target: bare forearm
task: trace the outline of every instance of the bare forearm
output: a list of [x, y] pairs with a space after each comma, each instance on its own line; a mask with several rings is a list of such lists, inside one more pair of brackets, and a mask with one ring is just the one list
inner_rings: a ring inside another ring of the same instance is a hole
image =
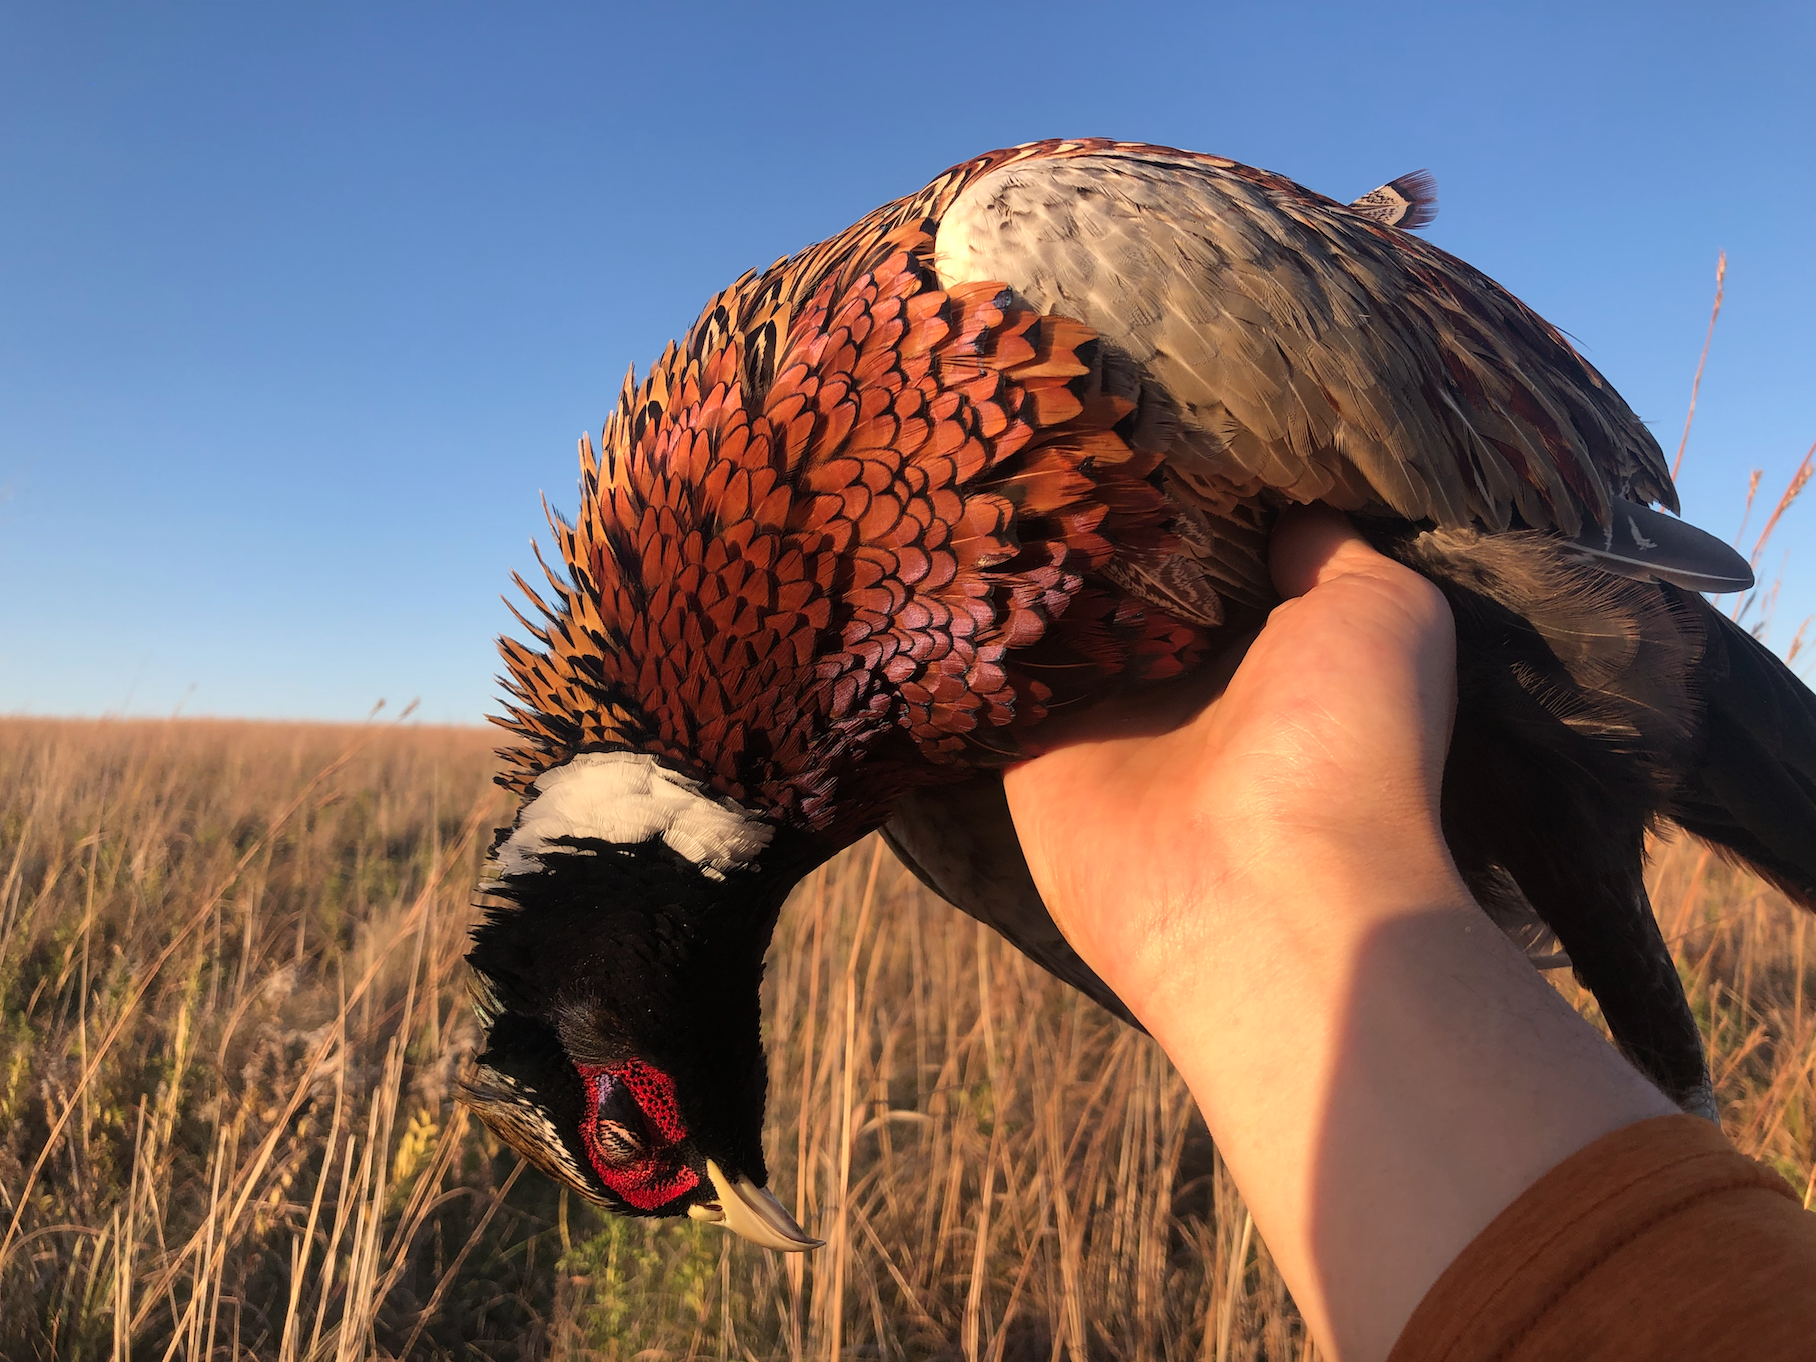
[[1675, 1109], [1572, 1011], [1476, 908], [1447, 864], [1397, 873], [1329, 874], [1302, 862], [1297, 875], [1248, 901], [1203, 904], [1191, 957], [1203, 964], [1129, 1000], [1183, 1073], [1298, 1303], [1317, 1335], [1343, 1359], [1382, 1359], [1432, 1281], [1497, 1214], [1556, 1163], [1606, 1132]]

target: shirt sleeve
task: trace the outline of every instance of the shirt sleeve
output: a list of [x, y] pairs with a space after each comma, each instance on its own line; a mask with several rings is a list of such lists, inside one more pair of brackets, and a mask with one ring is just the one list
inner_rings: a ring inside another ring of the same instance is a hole
[[1613, 1362], [1683, 1358], [1707, 1362], [1816, 1358], [1816, 1220], [1779, 1176], [1737, 1152], [1714, 1126], [1698, 1118], [1672, 1115], [1640, 1122], [1604, 1136], [1555, 1167], [1502, 1212], [1434, 1283], [1397, 1341], [1388, 1362]]

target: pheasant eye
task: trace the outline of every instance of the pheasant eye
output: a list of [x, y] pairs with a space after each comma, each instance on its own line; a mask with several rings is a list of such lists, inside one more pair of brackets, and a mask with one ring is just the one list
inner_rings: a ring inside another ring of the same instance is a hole
[[624, 1083], [615, 1080], [611, 1074], [599, 1075], [592, 1119], [593, 1145], [607, 1162], [619, 1165], [634, 1163], [647, 1153], [651, 1144], [645, 1119], [634, 1095]]

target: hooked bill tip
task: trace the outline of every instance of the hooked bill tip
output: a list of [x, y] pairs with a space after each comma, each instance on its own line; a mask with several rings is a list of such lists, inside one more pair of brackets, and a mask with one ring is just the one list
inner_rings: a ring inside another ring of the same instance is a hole
[[706, 1168], [718, 1200], [714, 1204], [695, 1204], [688, 1213], [691, 1218], [721, 1226], [760, 1246], [781, 1252], [804, 1252], [822, 1246], [824, 1242], [807, 1235], [780, 1202], [766, 1189], [757, 1186], [746, 1177], [730, 1178], [709, 1158]]

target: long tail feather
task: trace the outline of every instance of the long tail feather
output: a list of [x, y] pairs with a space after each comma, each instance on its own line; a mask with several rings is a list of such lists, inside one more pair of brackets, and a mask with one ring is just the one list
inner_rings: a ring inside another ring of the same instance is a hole
[[1816, 910], [1816, 696], [1784, 663], [1748, 633], [1698, 597], [1686, 597], [1691, 607], [1704, 617], [1708, 640], [1701, 675], [1707, 698], [1706, 754], [1668, 811], [1679, 824], [1732, 857], [1746, 863], [1804, 906]]

